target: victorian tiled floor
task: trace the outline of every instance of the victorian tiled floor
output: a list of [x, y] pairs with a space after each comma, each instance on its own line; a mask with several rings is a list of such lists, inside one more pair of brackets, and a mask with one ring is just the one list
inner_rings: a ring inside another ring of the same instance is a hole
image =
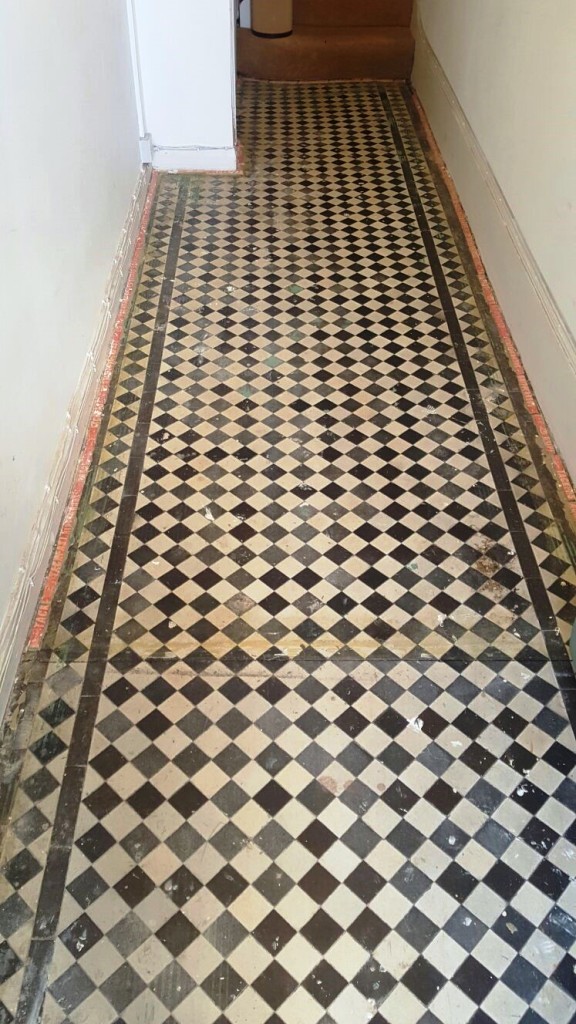
[[565, 1024], [576, 1019], [575, 740], [568, 719], [576, 688], [565, 646], [576, 596], [570, 534], [470, 268], [441, 183], [428, 160], [405, 88], [372, 85], [275, 85], [244, 83], [239, 110], [246, 163], [243, 176], [161, 177], [140, 281], [78, 525], [42, 649], [24, 654], [19, 694], [33, 724], [5, 838], [0, 895], [1, 1024], [189, 1024]]

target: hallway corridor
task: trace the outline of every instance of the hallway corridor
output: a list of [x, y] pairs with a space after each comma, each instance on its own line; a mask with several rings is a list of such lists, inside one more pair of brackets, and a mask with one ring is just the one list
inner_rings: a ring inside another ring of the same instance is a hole
[[457, 224], [426, 154], [406, 87], [243, 83], [240, 101], [243, 175], [161, 176], [139, 283], [71, 550], [41, 647], [23, 656], [23, 680], [37, 708], [5, 839], [0, 881], [0, 1024], [561, 1024], [574, 1022], [576, 987], [576, 745], [566, 709], [576, 718], [576, 683], [566, 651], [576, 592], [570, 537], [549, 474], [540, 471], [536, 439], [463, 250]]

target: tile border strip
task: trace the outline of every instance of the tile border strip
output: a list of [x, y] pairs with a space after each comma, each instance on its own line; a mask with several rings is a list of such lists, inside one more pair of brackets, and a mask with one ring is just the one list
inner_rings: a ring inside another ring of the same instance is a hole
[[[31, 731], [37, 711], [38, 702], [51, 657], [51, 649], [44, 650], [46, 637], [57, 629], [75, 555], [75, 532], [80, 509], [90, 494], [93, 476], [98, 468], [94, 456], [104, 442], [112, 408], [109, 399], [115, 390], [127, 337], [127, 329], [141, 276], [147, 236], [156, 210], [159, 176], [156, 172], [150, 172], [144, 205], [124, 291], [114, 325], [113, 336], [100, 381], [99, 390], [93, 405], [87, 435], [83, 442], [78, 472], [72, 486], [36, 612], [36, 617], [28, 637], [0, 728], [0, 741], [2, 745], [2, 778], [0, 782], [0, 856], [3, 849], [11, 808], [18, 785]], [[33, 641], [33, 633], [38, 628], [37, 647]]]
[[[548, 654], [561, 690], [566, 691], [566, 682], [571, 683], [570, 692], [575, 688], [574, 674], [568, 653], [558, 631], [546, 629], [546, 623], [555, 619], [550, 601], [528, 538], [526, 529], [510, 486], [504, 462], [481, 394], [441, 263], [434, 239], [405, 148], [404, 141], [385, 88], [379, 87], [380, 100], [398, 152], [401, 169], [411, 200], [435, 281], [439, 297], [460, 369], [477, 424], [486, 456], [502, 506], [508, 527], [515, 543], [519, 560], [544, 637]], [[576, 708], [570, 700], [566, 708], [572, 725], [576, 730]], [[406, 107], [410, 110], [412, 98], [407, 88], [402, 92]]]
[[509, 330], [489, 279], [465, 211], [444, 160], [421, 102], [412, 87], [406, 87], [407, 104], [414, 128], [435, 186], [440, 197], [456, 247], [465, 266], [472, 263], [474, 273], [467, 276], [514, 410], [518, 419], [546, 498], [556, 521], [560, 526], [567, 554], [576, 567], [576, 490], [563, 459], [556, 447], [549, 429], [523, 365], [519, 351]]
[[154, 404], [166, 333], [168, 311], [174, 287], [175, 273], [188, 189], [185, 181], [180, 181], [168, 252], [146, 373], [146, 384], [141, 402], [115, 531], [107, 569], [105, 586], [111, 598], [100, 606], [73, 731], [40, 893], [28, 958], [15, 1020], [17, 1024], [35, 1024], [40, 1020], [71, 852], [76, 821], [80, 804], [90, 745], [106, 663], [106, 653], [116, 612], [130, 532], [122, 528], [125, 522], [132, 521], [138, 496], [138, 484], [143, 468], [149, 425]]
[[47, 627], [50, 611], [66, 556], [73, 528], [96, 446], [108, 396], [110, 392], [114, 369], [126, 327], [139, 275], [146, 239], [158, 186], [158, 173], [153, 171], [150, 179], [139, 229], [134, 248], [125, 289], [114, 327], [112, 341], [99, 385], [81, 454], [77, 472], [63, 518], [51, 563], [46, 577], [33, 624], [30, 631], [27, 646], [27, 650], [37, 650], [41, 647], [43, 637]]

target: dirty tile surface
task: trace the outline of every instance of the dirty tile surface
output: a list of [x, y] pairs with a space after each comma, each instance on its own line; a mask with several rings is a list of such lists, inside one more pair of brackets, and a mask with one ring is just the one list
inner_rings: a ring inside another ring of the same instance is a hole
[[41, 690], [4, 845], [0, 883], [0, 1024], [351, 1024], [570, 1024], [576, 1011], [575, 741], [568, 717], [576, 687], [565, 644], [574, 615], [575, 577], [565, 523], [534, 463], [518, 394], [501, 364], [413, 123], [409, 95], [401, 86], [243, 84], [239, 124], [247, 161], [242, 177], [162, 177], [139, 285], [76, 537], [42, 650], [26, 655], [22, 674]]

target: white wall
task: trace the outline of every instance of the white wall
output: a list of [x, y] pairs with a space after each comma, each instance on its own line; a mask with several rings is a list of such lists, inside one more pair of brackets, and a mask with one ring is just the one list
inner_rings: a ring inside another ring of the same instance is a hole
[[[527, 272], [540, 292], [549, 319], [558, 316], [557, 333], [567, 363], [566, 374], [576, 371], [576, 100], [576, 3], [566, 0], [419, 0], [418, 11], [424, 34], [434, 52], [503, 197], [499, 216], [509, 233], [517, 230]], [[434, 80], [435, 72], [420, 45], [415, 68], [415, 82], [471, 220], [485, 260], [529, 374], [565, 458], [576, 472], [576, 377], [564, 395], [561, 364], [547, 347], [545, 326], [538, 337], [531, 337], [530, 314], [514, 308], [513, 291], [521, 292], [503, 264], [504, 243], [488, 236], [489, 211], [474, 210], [481, 184], [473, 184], [473, 169], [467, 170], [463, 144], [454, 135], [461, 129], [447, 99], [445, 104]]]
[[421, 14], [426, 34], [453, 87], [525, 237], [573, 333], [576, 334], [576, 4], [573, 0], [426, 0], [421, 0]]
[[145, 127], [152, 137], [155, 167], [173, 170], [234, 170], [236, 165], [235, 144], [235, 0], [144, 0], [133, 0], [139, 51]]
[[0, 147], [1, 151], [0, 232], [2, 236], [0, 380], [0, 622], [5, 614], [31, 534], [65, 427], [66, 412], [76, 391], [86, 357], [102, 318], [102, 301], [140, 171], [137, 124], [125, 5], [117, 0], [22, 0], [3, 4], [0, 14]]

